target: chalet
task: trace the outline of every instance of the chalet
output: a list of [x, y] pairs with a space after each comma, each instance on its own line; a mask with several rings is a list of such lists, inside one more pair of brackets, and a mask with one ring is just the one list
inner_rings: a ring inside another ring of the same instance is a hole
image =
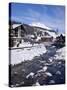
[[33, 36], [34, 34], [34, 28], [33, 28], [30, 26], [26, 24], [12, 24], [10, 28], [9, 29], [9, 40], [10, 38], [9, 42], [10, 40], [9, 46], [12, 46], [16, 44], [16, 43], [21, 41], [24, 37], [28, 39], [29, 38]]
[[[10, 45], [12, 46], [11, 42], [14, 43], [20, 42], [20, 40], [22, 40], [24, 38], [30, 39], [36, 41], [46, 42], [50, 41], [50, 42], [54, 40], [56, 37], [56, 32], [53, 30], [48, 30], [44, 28], [32, 26], [25, 24], [12, 24], [10, 28], [9, 29], [9, 33]], [[38, 39], [36, 38], [41, 37]]]
[[56, 31], [52, 30], [49, 30], [45, 28], [38, 27], [34, 27], [36, 33], [37, 30], [37, 35], [44, 36], [53, 36], [51, 37], [56, 38]]

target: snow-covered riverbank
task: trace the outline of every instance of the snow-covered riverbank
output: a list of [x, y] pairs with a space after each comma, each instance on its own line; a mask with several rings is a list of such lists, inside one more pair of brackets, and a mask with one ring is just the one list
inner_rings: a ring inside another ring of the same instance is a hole
[[47, 50], [46, 49], [44, 45], [45, 44], [41, 44], [37, 45], [33, 46], [35, 47], [21, 49], [20, 50], [18, 49], [9, 51], [11, 52], [11, 63], [12, 65], [17, 64], [23, 62], [27, 60], [32, 60], [35, 56], [39, 56], [44, 53], [46, 53]]
[[[21, 62], [22, 62], [22, 63], [15, 65], [11, 67], [11, 75], [12, 73], [11, 79], [12, 79], [11, 83], [12, 87], [27, 86], [47, 85], [63, 84], [65, 83], [65, 47], [59, 48], [54, 47], [56, 46], [49, 46], [45, 48], [44, 45], [45, 44], [41, 44], [35, 47], [29, 48], [27, 49], [26, 47], [25, 50], [20, 49], [22, 50], [20, 50], [14, 51], [16, 50], [12, 50], [14, 54], [14, 52], [16, 53], [14, 55], [17, 55], [19, 53], [21, 56], [16, 58], [16, 56], [15, 57], [16, 60], [19, 60], [19, 62], [17, 61], [18, 63]], [[24, 50], [25, 54], [25, 55], [29, 54], [27, 55], [31, 56], [31, 58], [27, 56], [27, 57], [25, 57], [23, 58], [27, 60], [25, 60], [21, 61], [22, 57], [23, 57], [22, 54], [24, 55], [23, 53]], [[16, 61], [14, 62], [13, 60], [12, 64], [16, 63]], [[35, 55], [40, 55], [34, 58]], [[29, 61], [27, 58], [31, 59]], [[31, 55], [32, 53], [33, 55], [32, 57]], [[35, 54], [33, 53], [34, 51], [35, 53]]]

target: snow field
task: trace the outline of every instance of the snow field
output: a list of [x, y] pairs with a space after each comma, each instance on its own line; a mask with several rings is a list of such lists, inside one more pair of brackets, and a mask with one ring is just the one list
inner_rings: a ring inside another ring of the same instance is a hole
[[44, 53], [46, 53], [47, 50], [46, 49], [44, 45], [45, 44], [38, 44], [40, 45], [36, 45], [35, 47], [20, 49], [21, 50], [17, 49], [19, 50], [15, 49], [17, 50], [11, 50], [11, 63], [12, 65], [20, 63], [28, 60], [32, 60], [35, 56], [39, 56]]

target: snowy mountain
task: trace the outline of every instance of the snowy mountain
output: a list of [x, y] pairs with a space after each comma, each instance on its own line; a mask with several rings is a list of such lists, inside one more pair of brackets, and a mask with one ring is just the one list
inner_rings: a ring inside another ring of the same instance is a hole
[[42, 23], [38, 22], [33, 22], [33, 23], [29, 25], [39, 27], [49, 30], [51, 30], [51, 28]]
[[38, 22], [32, 22], [34, 23], [30, 24], [30, 26], [37, 27], [38, 27], [48, 30], [46, 32], [51, 36], [55, 38], [56, 38], [56, 34], [53, 29], [49, 27], [42, 23]]
[[56, 38], [56, 33], [52, 31], [53, 29], [49, 27], [44, 24], [39, 22], [35, 22], [35, 23], [30, 24], [31, 26], [43, 28], [47, 30], [46, 32], [51, 36], [55, 38]]

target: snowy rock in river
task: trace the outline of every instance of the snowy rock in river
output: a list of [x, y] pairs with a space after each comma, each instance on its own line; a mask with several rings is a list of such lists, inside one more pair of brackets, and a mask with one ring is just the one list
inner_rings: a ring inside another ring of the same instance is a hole
[[33, 79], [34, 73], [32, 72], [26, 76], [27, 79], [31, 76]]
[[49, 61], [52, 62], [54, 60], [51, 58], [49, 58]]
[[45, 72], [46, 75], [50, 77], [53, 75], [49, 72]]
[[47, 70], [47, 66], [44, 66], [43, 69], [43, 71], [46, 71]]
[[42, 69], [37, 71], [38, 72], [45, 72], [47, 70], [47, 66], [44, 66]]

